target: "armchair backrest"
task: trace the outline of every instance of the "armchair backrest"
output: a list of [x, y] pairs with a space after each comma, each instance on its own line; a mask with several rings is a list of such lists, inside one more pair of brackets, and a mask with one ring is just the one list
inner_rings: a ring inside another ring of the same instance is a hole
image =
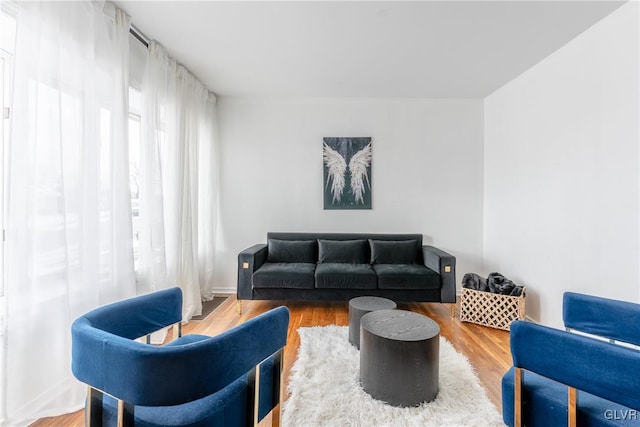
[[144, 336], [181, 321], [182, 317], [182, 293], [180, 288], [176, 287], [123, 300], [100, 307], [82, 316], [93, 328], [127, 339], [134, 339]]
[[167, 301], [170, 307], [176, 302], [174, 293], [162, 291], [153, 295], [147, 295], [116, 303], [97, 309], [77, 319], [72, 326], [72, 371], [79, 380], [95, 388], [134, 405], [151, 406], [171, 406], [189, 402], [215, 393], [249, 372], [257, 365], [285, 346], [290, 312], [286, 307], [278, 307], [215, 337], [208, 337], [187, 335], [177, 342], [164, 346], [150, 346], [131, 339], [151, 332], [147, 329], [172, 317], [162, 308], [153, 306]]
[[563, 298], [563, 320], [566, 328], [614, 340], [636, 345], [640, 345], [640, 304], [588, 295], [570, 292], [565, 292]]
[[566, 385], [640, 411], [640, 387], [635, 373], [640, 372], [640, 351], [545, 326], [518, 320], [511, 324], [510, 333], [511, 351], [515, 367], [527, 370]]

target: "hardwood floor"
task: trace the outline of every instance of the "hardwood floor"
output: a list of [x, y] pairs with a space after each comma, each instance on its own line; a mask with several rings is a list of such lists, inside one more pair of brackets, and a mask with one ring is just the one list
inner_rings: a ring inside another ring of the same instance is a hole
[[[500, 409], [501, 405], [501, 378], [511, 365], [508, 332], [459, 321], [457, 317], [452, 319], [450, 315], [450, 306], [445, 304], [431, 303], [398, 304], [398, 308], [423, 314], [433, 319], [440, 325], [441, 335], [451, 342], [455, 348], [466, 356], [474, 367], [491, 401]], [[238, 324], [280, 305], [286, 305], [291, 312], [288, 342], [285, 352], [285, 378], [288, 378], [291, 367], [296, 358], [300, 342], [297, 329], [304, 326], [348, 325], [348, 302], [292, 302], [270, 301], [243, 301], [243, 313], [239, 317], [236, 310], [236, 296], [231, 296], [204, 321], [193, 321], [183, 326], [183, 334], [195, 333], [207, 335], [216, 335]], [[56, 417], [40, 419], [31, 425], [35, 427], [84, 427], [84, 415], [82, 410], [74, 413]]]

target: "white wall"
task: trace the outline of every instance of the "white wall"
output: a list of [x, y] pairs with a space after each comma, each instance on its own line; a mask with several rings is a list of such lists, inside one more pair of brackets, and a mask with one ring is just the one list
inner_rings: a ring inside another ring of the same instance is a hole
[[[220, 97], [217, 106], [220, 127], [221, 157], [221, 239], [216, 264], [218, 289], [235, 290], [237, 253], [250, 245], [266, 242], [266, 232], [273, 231], [400, 232], [423, 233], [425, 241], [457, 256], [458, 283], [465, 272], [481, 269], [482, 240], [483, 110], [482, 100], [348, 99], [243, 99]], [[372, 210], [344, 211], [322, 209], [322, 137], [371, 136], [373, 151], [372, 174]]]
[[568, 290], [640, 302], [639, 261], [639, 116], [638, 95], [639, 65], [638, 2], [630, 2], [510, 83], [485, 99], [484, 254], [484, 263], [487, 270], [498, 271], [528, 287], [527, 314], [544, 323], [561, 326], [561, 294]]

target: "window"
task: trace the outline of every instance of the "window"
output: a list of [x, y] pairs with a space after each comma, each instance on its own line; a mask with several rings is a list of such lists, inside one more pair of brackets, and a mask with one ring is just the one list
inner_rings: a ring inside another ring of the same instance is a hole
[[147, 58], [147, 49], [137, 38], [130, 34], [129, 39], [129, 117], [128, 125], [129, 127], [129, 164], [132, 219], [133, 246], [134, 258], [134, 268], [138, 272], [140, 247], [139, 234], [140, 227], [139, 220], [139, 214], [140, 204], [139, 200], [140, 192], [140, 156], [141, 122], [142, 95], [141, 91]]
[[129, 86], [129, 163], [132, 221], [134, 264], [137, 271], [139, 256], [139, 201], [140, 155], [141, 123], [141, 92], [133, 87]]
[[[4, 267], [4, 240], [6, 202], [7, 192], [6, 187], [7, 183], [6, 176], [8, 169], [8, 147], [10, 127], [10, 111], [11, 97], [10, 84], [12, 75], [13, 57], [15, 46], [16, 24], [15, 15], [16, 17], [15, 3], [2, 1], [0, 5], [0, 336], [4, 343], [5, 327], [5, 301], [4, 292], [5, 288]], [[6, 362], [5, 345], [0, 350], [0, 376], [4, 378]], [[5, 406], [0, 404], [0, 423], [4, 422], [6, 415]], [[4, 402], [6, 398], [6, 389], [3, 385], [0, 389], [0, 402]]]
[[0, 180], [0, 222], [1, 228], [0, 243], [0, 297], [4, 296], [4, 244], [5, 214], [6, 206], [5, 199], [7, 194], [6, 187], [7, 182], [6, 178], [6, 174], [8, 170], [8, 159], [6, 155], [8, 146], [10, 127], [10, 85], [12, 73], [13, 57], [15, 49], [16, 23], [16, 8], [14, 2], [1, 2], [0, 5], [0, 163], [1, 167]]

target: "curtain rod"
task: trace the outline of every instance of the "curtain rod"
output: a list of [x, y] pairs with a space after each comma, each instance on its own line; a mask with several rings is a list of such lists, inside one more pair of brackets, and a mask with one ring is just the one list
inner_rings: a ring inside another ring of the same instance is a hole
[[148, 40], [149, 40], [139, 29], [132, 24], [131, 24], [129, 32], [142, 44], [147, 48], [148, 48], [149, 44]]

